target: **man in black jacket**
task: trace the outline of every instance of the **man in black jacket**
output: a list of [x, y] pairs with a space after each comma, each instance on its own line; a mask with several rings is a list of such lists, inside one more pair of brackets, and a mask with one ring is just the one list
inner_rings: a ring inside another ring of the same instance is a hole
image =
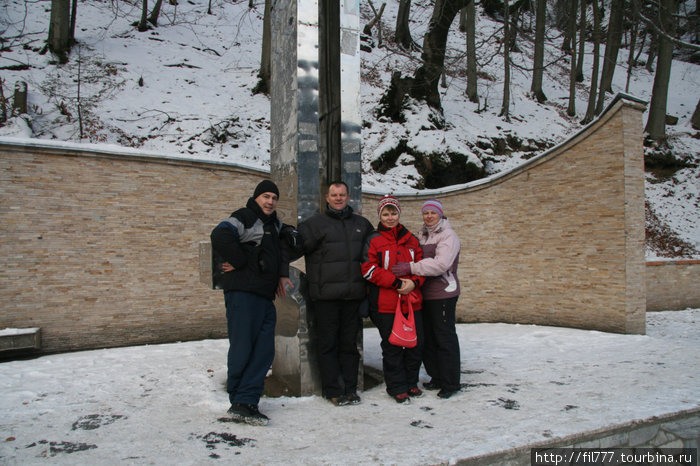
[[337, 406], [360, 403], [360, 398], [357, 393], [359, 357], [357, 346], [357, 337], [361, 327], [361, 319], [358, 313], [358, 307], [366, 295], [367, 284], [361, 273], [362, 254], [366, 239], [374, 229], [367, 219], [354, 213], [348, 202], [349, 198], [347, 185], [341, 181], [330, 183], [326, 197], [327, 205], [325, 213], [318, 213], [298, 225], [298, 229], [304, 241], [304, 250], [310, 297], [315, 318], [319, 362], [324, 396]]
[[286, 293], [285, 287], [290, 286], [288, 262], [283, 254], [280, 234], [285, 227], [275, 214], [279, 193], [277, 186], [271, 180], [264, 180], [258, 184], [246, 207], [236, 211], [212, 230], [211, 239], [215, 259], [221, 266], [222, 275], [220, 280], [225, 298], [229, 343], [227, 388], [231, 405], [228, 411], [234, 421], [257, 425], [266, 425], [270, 419], [259, 411], [258, 404], [264, 389], [264, 380], [274, 358], [274, 336], [276, 321], [276, 311], [273, 301], [276, 293], [282, 296]]

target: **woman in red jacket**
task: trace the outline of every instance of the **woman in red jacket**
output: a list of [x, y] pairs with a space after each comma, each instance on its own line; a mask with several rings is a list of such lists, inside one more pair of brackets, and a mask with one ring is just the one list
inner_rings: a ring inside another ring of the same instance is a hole
[[[400, 206], [398, 200], [392, 196], [385, 196], [379, 201], [378, 210], [380, 223], [375, 234], [370, 237], [366, 261], [362, 265], [362, 274], [370, 283], [369, 299], [370, 305], [370, 318], [380, 332], [384, 375], [387, 392], [399, 403], [409, 402], [411, 397], [420, 397], [423, 393], [417, 386], [422, 358], [423, 330], [421, 307], [422, 298], [419, 287], [423, 284], [425, 278], [414, 275], [398, 277], [391, 272], [392, 266], [399, 262], [416, 262], [421, 260], [423, 255], [417, 238], [400, 223]], [[398, 300], [401, 300], [402, 309], [407, 312], [409, 298], [413, 306], [418, 343], [413, 349], [393, 345], [388, 341], [391, 334]]]

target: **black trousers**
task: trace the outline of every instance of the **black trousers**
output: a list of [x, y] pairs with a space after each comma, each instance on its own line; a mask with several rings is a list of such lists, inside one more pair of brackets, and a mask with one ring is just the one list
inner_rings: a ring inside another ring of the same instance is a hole
[[405, 348], [393, 345], [388, 340], [393, 326], [394, 318], [394, 313], [380, 313], [375, 310], [370, 310], [370, 318], [380, 332], [381, 340], [383, 371], [387, 393], [392, 396], [407, 392], [410, 388], [417, 387], [421, 363], [423, 340], [423, 316], [421, 311], [414, 311], [417, 339], [417, 346], [413, 348]]
[[359, 363], [360, 357], [357, 345], [358, 334], [361, 328], [361, 319], [358, 313], [359, 300], [334, 300], [330, 301], [313, 301], [313, 309], [316, 326], [317, 347], [323, 394], [327, 398], [337, 397], [346, 394], [351, 394], [357, 392]]
[[425, 337], [423, 355], [423, 361], [426, 371], [433, 381], [443, 389], [453, 391], [460, 389], [460, 348], [455, 326], [457, 297], [439, 300], [423, 300], [423, 306]]

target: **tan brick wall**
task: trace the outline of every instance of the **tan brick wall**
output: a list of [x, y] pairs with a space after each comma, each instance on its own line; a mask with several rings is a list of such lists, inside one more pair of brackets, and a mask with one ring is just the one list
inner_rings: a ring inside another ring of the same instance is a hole
[[199, 282], [198, 243], [207, 239], [212, 228], [247, 200], [263, 174], [219, 165], [53, 150], [26, 149], [18, 151], [0, 144], [0, 327], [41, 327], [44, 352], [198, 339], [227, 336], [222, 292], [209, 290]]
[[[226, 337], [222, 292], [207, 289], [199, 280], [199, 241], [206, 241], [213, 226], [245, 202], [265, 173], [218, 164], [88, 152], [69, 149], [15, 146], [0, 143], [0, 327], [41, 327], [44, 352]], [[458, 303], [458, 317], [461, 322], [510, 322], [567, 326], [617, 332], [644, 333], [645, 292], [643, 246], [644, 200], [641, 143], [641, 108], [622, 101], [577, 136], [513, 172], [475, 186], [439, 195], [463, 245], [459, 273], [463, 291]], [[420, 225], [420, 206], [429, 196], [401, 196], [403, 210], [402, 221], [413, 231]], [[376, 224], [376, 195], [363, 195], [365, 215]]]
[[686, 260], [684, 261], [663, 261], [647, 262], [646, 269], [647, 304], [646, 311], [680, 310], [691, 308], [700, 308], [700, 260]]
[[[640, 106], [619, 102], [616, 106], [574, 138], [516, 171], [481, 185], [438, 196], [462, 243], [459, 277], [462, 285], [462, 293], [458, 301], [458, 319], [463, 322], [503, 322], [563, 326], [624, 333], [645, 333], [644, 236], [644, 183]], [[420, 225], [420, 207], [424, 201], [434, 196], [398, 196], [402, 205], [402, 222], [415, 232]], [[363, 205], [368, 217], [375, 221], [377, 196], [365, 195]]]

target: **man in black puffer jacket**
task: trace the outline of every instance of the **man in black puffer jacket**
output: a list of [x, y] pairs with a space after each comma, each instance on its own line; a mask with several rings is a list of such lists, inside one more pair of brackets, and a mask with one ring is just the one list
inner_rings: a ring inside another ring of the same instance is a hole
[[298, 225], [298, 229], [304, 241], [304, 251], [310, 296], [317, 329], [317, 343], [321, 376], [324, 396], [336, 405], [358, 404], [361, 398], [357, 395], [359, 356], [356, 343], [362, 322], [357, 309], [366, 296], [367, 283], [361, 274], [362, 254], [366, 239], [375, 230], [368, 220], [354, 213], [348, 202], [349, 198], [347, 185], [341, 181], [330, 183], [326, 197], [327, 205], [325, 213], [318, 213]]
[[220, 266], [222, 274], [219, 281], [224, 291], [228, 328], [229, 341], [227, 386], [231, 407], [228, 411], [234, 421], [257, 425], [266, 425], [269, 419], [259, 411], [258, 404], [264, 388], [264, 380], [274, 358], [274, 339], [276, 320], [276, 311], [273, 301], [276, 293], [283, 297], [291, 283], [288, 277], [289, 263], [284, 253], [280, 237], [290, 233], [291, 227], [285, 225], [277, 218], [275, 210], [279, 194], [278, 188], [272, 181], [264, 180], [256, 188], [246, 207], [236, 211], [212, 230], [211, 239], [215, 260]]

